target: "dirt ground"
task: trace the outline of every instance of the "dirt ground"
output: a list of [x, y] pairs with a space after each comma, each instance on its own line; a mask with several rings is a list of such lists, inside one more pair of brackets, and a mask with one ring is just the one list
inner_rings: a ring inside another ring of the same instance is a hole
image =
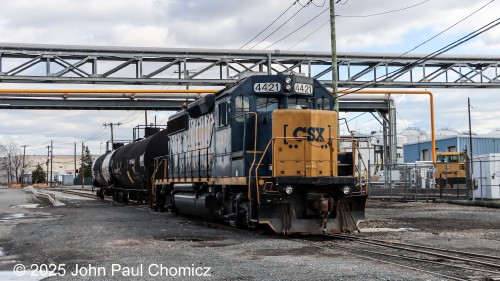
[[[237, 230], [225, 225], [205, 222], [199, 219], [178, 216], [168, 213], [156, 213], [143, 206], [111, 204], [90, 199], [86, 200], [61, 196], [57, 198], [67, 205], [60, 207], [41, 205], [32, 208], [20, 208], [21, 203], [15, 202], [8, 207], [11, 215], [0, 210], [0, 230], [7, 229], [0, 237], [0, 279], [18, 264], [28, 267], [45, 264], [64, 265], [65, 275], [59, 271], [45, 280], [174, 280], [193, 280], [306, 280], [446, 280], [438, 276], [432, 275], [356, 257], [339, 248], [325, 248], [287, 237], [262, 235], [253, 230]], [[500, 256], [500, 209], [414, 202], [406, 203], [396, 202], [368, 201], [365, 220], [360, 225], [362, 233], [353, 235], [472, 251]], [[195, 270], [200, 268], [207, 269], [207, 275], [173, 275], [174, 271], [188, 267]], [[9, 195], [3, 189], [2, 199]], [[8, 192], [23, 192], [17, 189]]]

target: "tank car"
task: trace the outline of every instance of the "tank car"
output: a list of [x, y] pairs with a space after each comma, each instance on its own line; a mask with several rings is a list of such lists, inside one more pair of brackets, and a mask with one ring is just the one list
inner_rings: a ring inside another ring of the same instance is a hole
[[170, 117], [166, 129], [169, 140], [167, 155], [156, 159], [153, 177], [152, 203], [156, 209], [226, 221], [236, 227], [251, 227], [282, 234], [329, 234], [349, 232], [355, 230], [358, 222], [364, 218], [366, 195], [361, 189], [356, 177], [352, 151], [339, 151], [338, 122], [337, 112], [333, 110], [333, 97], [323, 85], [313, 78], [295, 75], [280, 74], [249, 76], [215, 94], [206, 95]]
[[106, 195], [112, 196], [115, 201], [126, 203], [131, 199], [141, 202], [147, 202], [151, 188], [151, 178], [154, 168], [154, 158], [168, 154], [168, 138], [166, 130], [162, 130], [152, 136], [134, 142], [120, 147], [97, 158], [93, 166], [93, 178], [94, 186], [97, 187], [97, 195], [102, 198]]

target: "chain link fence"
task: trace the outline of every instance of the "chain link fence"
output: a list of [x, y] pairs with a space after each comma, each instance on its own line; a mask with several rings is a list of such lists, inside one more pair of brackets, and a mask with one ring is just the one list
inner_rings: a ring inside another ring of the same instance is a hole
[[[423, 200], [442, 199], [475, 200], [496, 200], [500, 199], [500, 154], [491, 154], [489, 155], [474, 157], [472, 170], [467, 169], [467, 177], [464, 184], [459, 184], [447, 185], [442, 188], [436, 187], [435, 170], [434, 165], [429, 161], [423, 161], [410, 164], [393, 164], [391, 165], [369, 164], [367, 173], [370, 175], [367, 180], [367, 189], [368, 197], [375, 199], [402, 200]], [[466, 161], [466, 167], [471, 167], [470, 163]], [[472, 182], [469, 178], [472, 173]]]

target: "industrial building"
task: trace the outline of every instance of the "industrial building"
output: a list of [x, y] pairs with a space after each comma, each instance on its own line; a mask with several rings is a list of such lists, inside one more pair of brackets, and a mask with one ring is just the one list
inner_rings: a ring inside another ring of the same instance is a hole
[[[431, 140], [417, 140], [419, 141], [403, 144], [404, 160], [405, 163], [412, 163], [418, 161], [431, 161], [432, 156], [431, 149]], [[449, 152], [469, 150], [470, 146], [470, 140], [469, 135], [464, 135], [460, 134], [458, 135], [446, 135], [436, 136], [436, 151], [445, 152]], [[492, 134], [488, 134], [486, 135], [472, 135], [472, 150], [474, 155], [480, 155], [494, 153], [500, 153], [500, 135]]]

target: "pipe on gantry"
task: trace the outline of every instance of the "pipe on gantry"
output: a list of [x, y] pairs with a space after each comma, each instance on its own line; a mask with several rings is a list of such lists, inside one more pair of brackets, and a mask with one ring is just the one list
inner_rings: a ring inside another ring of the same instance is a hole
[[[66, 99], [70, 97], [77, 98], [127, 98], [131, 99], [138, 98], [160, 98], [183, 99], [198, 99], [202, 94], [215, 93], [220, 90], [200, 90], [196, 89], [184, 90], [156, 90], [146, 89], [142, 90], [134, 89], [50, 89], [0, 89], [0, 96], [33, 97], [57, 97]], [[392, 94], [413, 95], [428, 95], [430, 100], [430, 104], [432, 148], [432, 160], [435, 165], [436, 161], [435, 129], [434, 124], [434, 104], [432, 92], [425, 90], [406, 91], [402, 90], [341, 90], [340, 93], [345, 95], [352, 94], [371, 94], [375, 95], [380, 94], [391, 96]], [[338, 98], [342, 99], [342, 95]]]
[[0, 97], [14, 96], [15, 97], [38, 97], [61, 98], [65, 99], [70, 98], [127, 98], [131, 99], [138, 98], [158, 98], [181, 99], [197, 99], [203, 94], [218, 92], [220, 90], [156, 90], [146, 89], [142, 90], [130, 89], [55, 89], [0, 89]]
[[430, 105], [431, 129], [431, 138], [432, 156], [432, 160], [435, 166], [436, 160], [436, 151], [435, 134], [434, 111], [434, 98], [432, 92], [425, 90], [417, 90], [413, 91], [401, 90], [342, 90], [338, 92], [343, 95], [358, 94], [381, 94], [390, 96], [394, 94], [409, 95], [429, 95]]

